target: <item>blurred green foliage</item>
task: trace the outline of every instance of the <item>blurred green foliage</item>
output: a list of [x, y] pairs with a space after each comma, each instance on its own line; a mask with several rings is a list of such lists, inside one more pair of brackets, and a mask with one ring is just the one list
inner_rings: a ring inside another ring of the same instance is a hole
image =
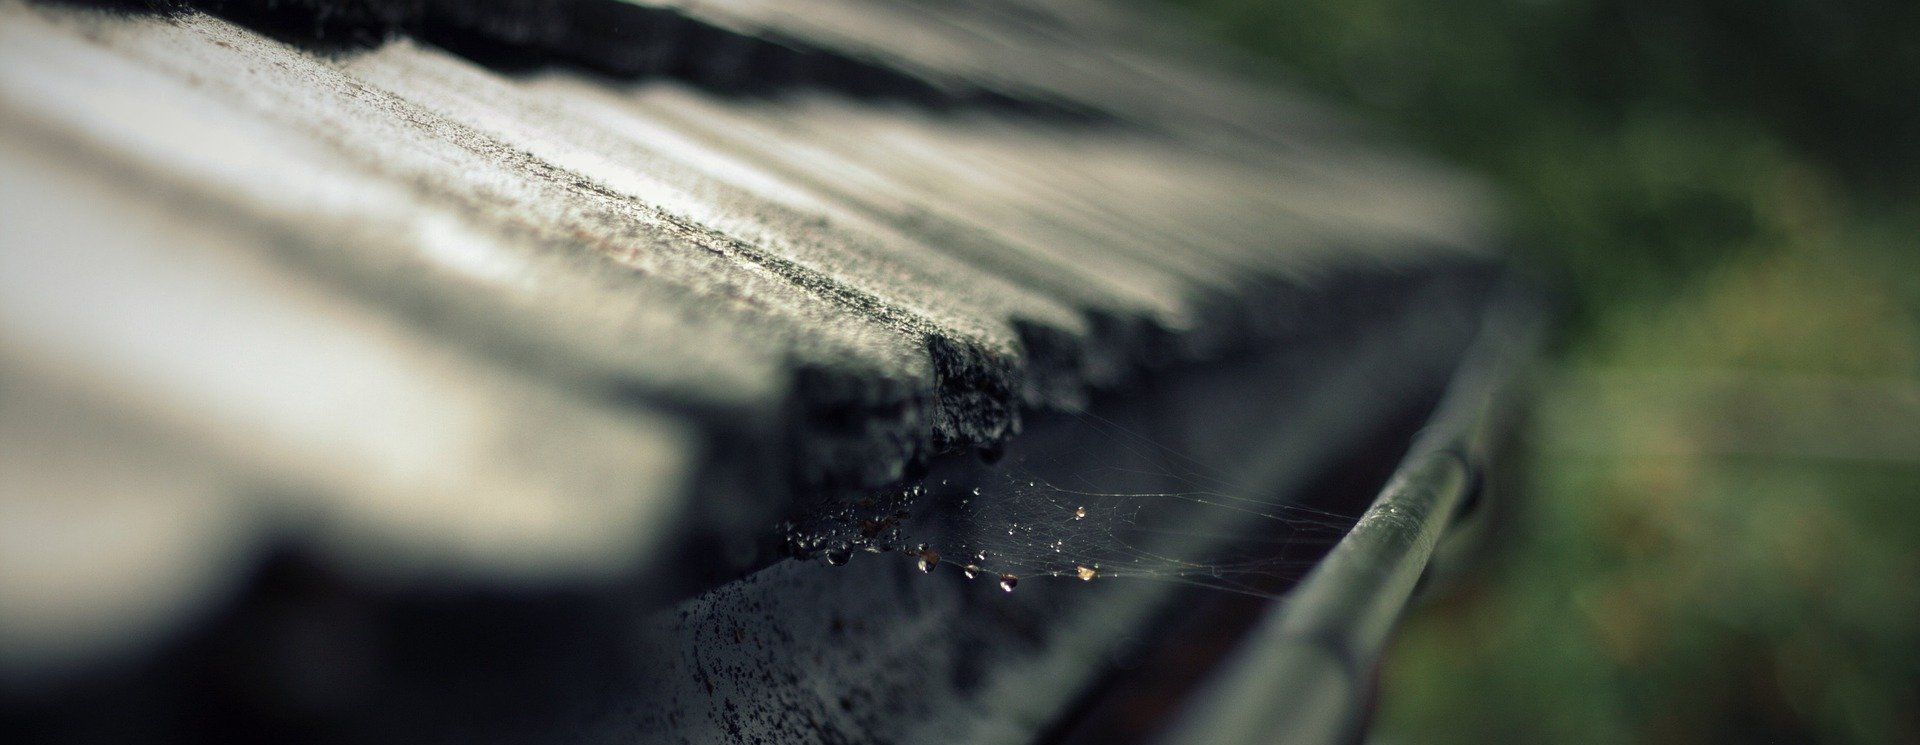
[[1882, 201], [1910, 196], [1920, 155], [1920, 45], [1910, 41], [1920, 24], [1920, 3], [1849, 0], [1457, 0], [1440, 4], [1408, 0], [1176, 0], [1229, 42], [1283, 60], [1304, 84], [1398, 125], [1405, 137], [1503, 182], [1514, 198], [1525, 246], [1538, 247], [1547, 263], [1568, 273], [1586, 314], [1592, 303], [1665, 296], [1681, 282], [1762, 238], [1777, 199], [1831, 198], [1834, 184], [1845, 184], [1849, 197]]
[[1920, 743], [1920, 224], [1920, 3], [1858, 0], [1454, 0], [1445, 4], [1404, 0], [1174, 0], [1232, 44], [1281, 60], [1299, 83], [1396, 126], [1399, 135], [1495, 180], [1509, 198], [1522, 258], [1563, 280], [1570, 305], [1566, 337], [1543, 369], [1504, 553], [1469, 583], [1411, 617], [1383, 674], [1383, 736], [1408, 743], [1571, 742], [1616, 743], [1783, 742]]

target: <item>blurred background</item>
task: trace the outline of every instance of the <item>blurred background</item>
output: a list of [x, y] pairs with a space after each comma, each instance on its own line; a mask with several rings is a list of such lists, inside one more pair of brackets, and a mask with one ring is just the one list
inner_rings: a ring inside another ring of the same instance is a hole
[[1920, 2], [1747, 0], [1168, 0], [1210, 25], [1223, 41], [1283, 62], [1298, 85], [1361, 109], [1427, 150], [1495, 179], [1511, 201], [1518, 253], [1561, 286], [1568, 301], [1565, 331], [1539, 377], [1508, 529], [1499, 553], [1465, 585], [1429, 602], [1411, 618], [1382, 674], [1381, 740], [1410, 743], [1920, 742], [1920, 201]]

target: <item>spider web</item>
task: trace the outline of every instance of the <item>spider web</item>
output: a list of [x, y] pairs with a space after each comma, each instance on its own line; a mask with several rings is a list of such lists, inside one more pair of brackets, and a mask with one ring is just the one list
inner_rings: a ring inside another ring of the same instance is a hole
[[995, 466], [969, 461], [936, 468], [925, 480], [897, 489], [872, 492], [850, 504], [824, 511], [814, 523], [789, 527], [789, 552], [839, 565], [861, 552], [893, 554], [929, 572], [958, 572], [974, 580], [996, 582], [1009, 591], [1037, 580], [1108, 581], [1170, 581], [1268, 597], [1301, 574], [1354, 524], [1356, 517], [1299, 504], [1293, 495], [1261, 495], [1184, 450], [1145, 437], [1129, 426], [1088, 414], [1077, 414], [1066, 436], [1026, 454], [1010, 454]]

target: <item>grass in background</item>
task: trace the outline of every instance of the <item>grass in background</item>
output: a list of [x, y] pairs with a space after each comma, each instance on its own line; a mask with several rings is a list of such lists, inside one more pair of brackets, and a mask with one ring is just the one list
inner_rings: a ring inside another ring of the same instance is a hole
[[1383, 734], [1397, 741], [1429, 743], [1552, 742], [1626, 743], [1771, 742], [1920, 743], [1920, 187], [1920, 46], [1904, 38], [1920, 27], [1920, 4], [1759, 0], [1594, 1], [1176, 0], [1230, 42], [1283, 61], [1303, 84], [1398, 126], [1401, 135], [1496, 180], [1510, 198], [1522, 258], [1563, 280], [1572, 306], [1566, 334], [1542, 373], [1537, 420], [1527, 433], [1524, 500], [1502, 557], [1473, 582], [1411, 616], [1383, 674]]

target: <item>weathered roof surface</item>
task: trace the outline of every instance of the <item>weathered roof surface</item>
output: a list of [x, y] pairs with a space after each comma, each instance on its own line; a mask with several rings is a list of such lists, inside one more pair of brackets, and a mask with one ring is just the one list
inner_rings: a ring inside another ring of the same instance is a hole
[[[227, 2], [222, 16], [0, 1], [0, 365], [0, 677], [28, 682], [152, 645], [209, 612], [268, 554], [293, 549], [373, 586], [565, 586], [651, 576], [671, 595], [716, 572], [661, 569], [691, 552], [729, 572], [766, 562], [762, 544], [797, 492], [892, 483], [935, 454], [1001, 446], [1033, 412], [1077, 410], [1094, 393], [1284, 338], [1299, 297], [1335, 294], [1353, 280], [1487, 262], [1483, 206], [1473, 184], [1355, 136], [1338, 114], [1172, 56], [1183, 42], [1134, 14], [1090, 3], [1044, 9], [1037, 3], [703, 2], [677, 7], [599, 0], [546, 4]], [[313, 30], [347, 27], [378, 38], [394, 25], [412, 34], [364, 48], [315, 49]], [[284, 14], [316, 8], [325, 20], [303, 31]], [[503, 73], [497, 63], [564, 60]]]

